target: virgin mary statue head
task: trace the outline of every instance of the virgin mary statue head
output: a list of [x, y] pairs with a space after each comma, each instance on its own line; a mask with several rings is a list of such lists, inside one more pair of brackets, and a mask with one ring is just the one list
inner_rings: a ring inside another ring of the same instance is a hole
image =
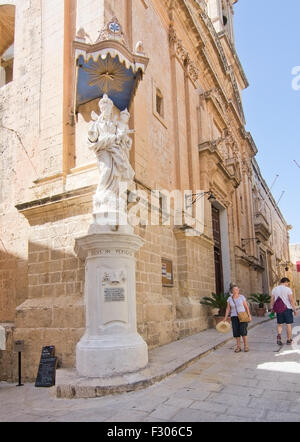
[[110, 118], [112, 115], [113, 105], [113, 101], [109, 98], [107, 94], [104, 94], [102, 99], [99, 102], [99, 106], [101, 113], [102, 114], [108, 118]]

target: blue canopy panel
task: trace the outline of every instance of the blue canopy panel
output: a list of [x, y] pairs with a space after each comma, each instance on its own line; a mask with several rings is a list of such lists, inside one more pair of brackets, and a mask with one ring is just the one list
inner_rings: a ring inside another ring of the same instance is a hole
[[79, 56], [77, 61], [78, 71], [77, 80], [76, 111], [80, 105], [101, 97], [106, 94], [112, 99], [116, 107], [120, 110], [129, 109], [131, 100], [143, 73], [140, 69], [135, 73], [131, 67], [127, 68], [125, 62], [121, 62], [117, 54], [114, 58], [109, 54], [105, 55], [100, 55], [96, 61], [91, 56], [87, 62], [82, 54]]

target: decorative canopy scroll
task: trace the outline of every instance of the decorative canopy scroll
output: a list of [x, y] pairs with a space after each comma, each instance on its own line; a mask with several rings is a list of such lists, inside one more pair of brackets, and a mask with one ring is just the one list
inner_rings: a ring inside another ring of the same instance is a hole
[[15, 21], [15, 6], [7, 4], [5, 5], [0, 5], [0, 56], [12, 45], [14, 41]]
[[76, 66], [76, 82], [75, 111], [78, 111], [79, 106], [95, 99], [100, 99], [105, 93], [109, 96], [117, 107], [122, 111], [129, 108], [139, 83], [145, 73], [149, 60], [142, 52], [140, 41], [137, 46], [136, 52], [131, 52], [128, 48], [124, 34], [117, 19], [113, 18], [100, 33], [96, 43], [92, 44], [86, 43], [86, 32], [82, 29], [78, 32], [76, 40], [74, 43]]

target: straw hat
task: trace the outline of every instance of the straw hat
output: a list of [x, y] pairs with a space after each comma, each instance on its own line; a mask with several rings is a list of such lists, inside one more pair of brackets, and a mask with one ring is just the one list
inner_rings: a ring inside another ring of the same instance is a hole
[[220, 322], [216, 325], [216, 330], [221, 333], [228, 333], [231, 329], [231, 325], [226, 321], [227, 322], [222, 321]]

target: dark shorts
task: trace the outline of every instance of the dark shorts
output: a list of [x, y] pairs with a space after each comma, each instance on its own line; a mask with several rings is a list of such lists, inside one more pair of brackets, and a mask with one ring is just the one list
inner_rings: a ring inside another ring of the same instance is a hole
[[231, 321], [233, 333], [233, 337], [236, 338], [238, 338], [242, 336], [247, 336], [248, 330], [248, 323], [242, 323], [240, 322], [238, 317], [237, 316], [233, 316], [232, 318], [231, 316]]
[[288, 309], [282, 313], [277, 313], [277, 323], [280, 324], [293, 324], [294, 322], [293, 311], [292, 309]]

